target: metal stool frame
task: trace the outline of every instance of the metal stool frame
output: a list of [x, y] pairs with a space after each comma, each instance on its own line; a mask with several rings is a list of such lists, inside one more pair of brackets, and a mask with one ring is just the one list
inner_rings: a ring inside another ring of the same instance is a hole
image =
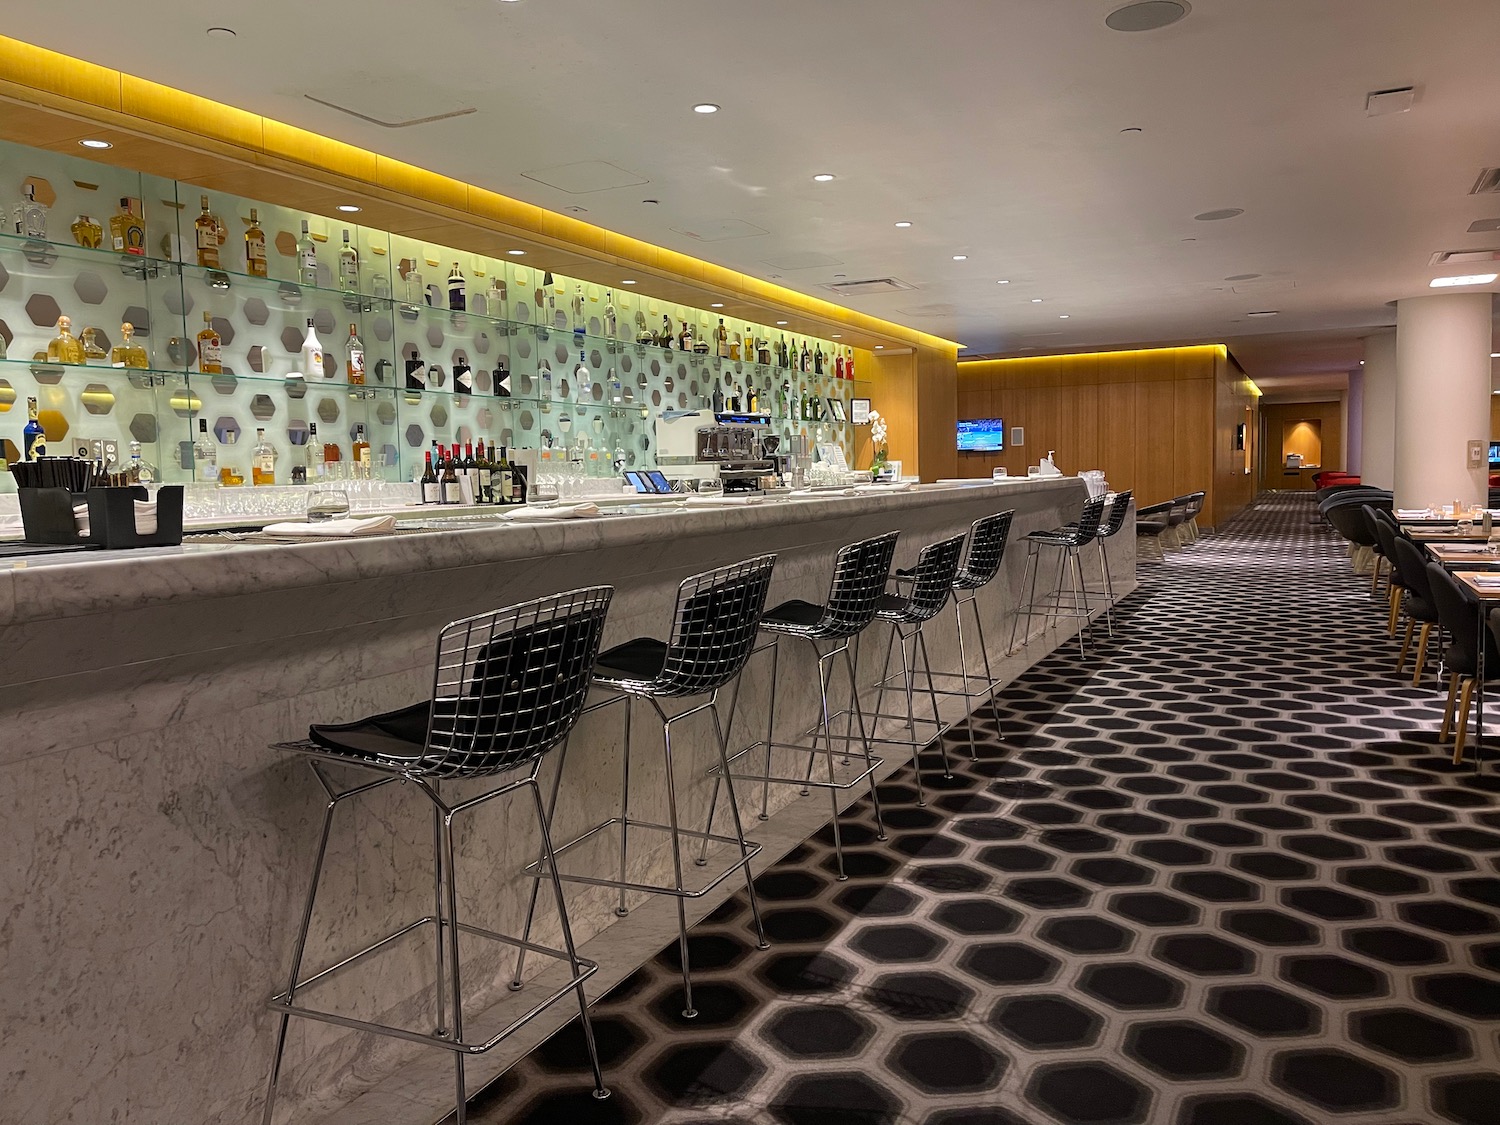
[[[1086, 655], [1085, 632], [1091, 633], [1092, 612], [1089, 606], [1087, 589], [1083, 579], [1080, 557], [1081, 550], [1096, 538], [1100, 530], [1105, 499], [1103, 495], [1086, 500], [1077, 523], [1056, 530], [1031, 532], [1024, 537], [1028, 545], [1028, 554], [1021, 588], [1027, 589], [1027, 574], [1030, 576], [1029, 594], [1023, 606], [1019, 607], [1014, 620], [1009, 652], [1014, 654], [1016, 633], [1024, 609], [1026, 620], [1025, 637], [1029, 642], [1031, 622], [1036, 615], [1049, 622], [1061, 618], [1081, 619], [1078, 637], [1081, 654]], [[1039, 603], [1035, 591], [1040, 564], [1040, 551], [1043, 546], [1059, 550], [1058, 576], [1055, 591]], [[1064, 611], [1062, 584], [1065, 570], [1071, 579], [1073, 597], [1071, 607]]]
[[[762, 785], [762, 820], [767, 818], [769, 788], [772, 783], [798, 785], [805, 796], [811, 787], [827, 788], [832, 806], [832, 827], [840, 881], [846, 881], [839, 816], [838, 792], [868, 783], [879, 841], [886, 839], [874, 773], [884, 762], [870, 753], [870, 741], [859, 702], [855, 669], [850, 644], [875, 621], [887, 582], [899, 533], [892, 532], [842, 547], [836, 558], [829, 593], [822, 606], [791, 602], [770, 611], [762, 620], [760, 628], [778, 638], [754, 650], [772, 652], [772, 684], [765, 736], [730, 755], [731, 766], [759, 747], [765, 747], [765, 773], [732, 773], [734, 780], [758, 782]], [[812, 745], [773, 742], [780, 637], [804, 640], [810, 645], [817, 662], [822, 721], [811, 729]], [[841, 762], [848, 765], [852, 726], [857, 722], [864, 767], [842, 781], [837, 778], [831, 719], [829, 693], [835, 660], [842, 655], [850, 689], [849, 706], [838, 713], [848, 716]], [[808, 754], [807, 767], [803, 778], [772, 774], [773, 750], [788, 749]], [[792, 607], [820, 610], [816, 621], [803, 622], [777, 617], [777, 609]], [[820, 754], [826, 762], [827, 780], [812, 776]], [[716, 782], [713, 801], [719, 796]]]
[[[726, 735], [717, 707], [719, 691], [737, 680], [754, 647], [776, 556], [765, 555], [687, 578], [679, 588], [672, 629], [660, 671], [648, 678], [612, 673], [596, 665], [593, 684], [618, 694], [604, 704], [626, 700], [620, 813], [553, 849], [552, 855], [527, 869], [539, 877], [549, 872], [564, 881], [619, 889], [618, 916], [627, 915], [626, 895], [631, 891], [672, 896], [676, 898], [684, 989], [684, 1018], [694, 1018], [685, 901], [701, 897], [739, 870], [744, 876], [760, 949], [769, 948], [761, 918], [750, 862], [762, 846], [746, 839], [729, 769]], [[713, 809], [705, 832], [680, 827], [673, 764], [672, 725], [706, 712], [712, 721], [720, 771], [715, 780], [725, 785], [734, 826], [734, 836], [711, 834]], [[631, 818], [629, 785], [631, 723], [636, 699], [648, 700], [662, 723], [669, 824], [662, 825]], [[629, 831], [632, 827], [665, 832], [670, 836], [675, 881], [671, 886], [627, 880]], [[617, 879], [561, 870], [559, 861], [573, 848], [613, 826], [619, 829], [620, 863]], [[683, 880], [682, 837], [728, 845], [738, 848], [739, 857], [697, 890], [688, 890]], [[670, 716], [661, 705], [661, 699], [705, 696], [708, 700]], [[560, 763], [551, 800], [555, 805], [564, 763]]]
[[[274, 747], [305, 756], [326, 796], [323, 823], [286, 989], [272, 997], [267, 1006], [280, 1014], [275, 1052], [262, 1117], [263, 1125], [271, 1125], [290, 1019], [297, 1016], [454, 1051], [457, 1124], [467, 1122], [464, 1057], [488, 1051], [570, 992], [575, 992], [595, 1082], [594, 1097], [607, 1098], [583, 985], [598, 965], [578, 956], [559, 879], [551, 878], [565, 949], [560, 951], [531, 943], [528, 935], [519, 939], [458, 921], [454, 835], [455, 817], [494, 799], [526, 789], [537, 814], [543, 857], [553, 856], [549, 815], [541, 801], [536, 775], [547, 752], [566, 740], [583, 709], [613, 590], [603, 585], [552, 596], [451, 623], [439, 633], [432, 699], [424, 742], [398, 754], [400, 741], [386, 740], [387, 751], [362, 753], [316, 741], [322, 728], [314, 727], [309, 738]], [[408, 924], [328, 968], [303, 978], [302, 965], [335, 811], [342, 802], [398, 781], [413, 783], [433, 804], [434, 912]], [[297, 993], [368, 958], [400, 938], [430, 924], [435, 929], [436, 1029], [425, 1033], [298, 1005]], [[459, 931], [567, 962], [572, 978], [485, 1040], [466, 1041], [458, 939]], [[479, 795], [453, 804], [442, 800], [441, 782], [516, 774], [526, 774]], [[339, 790], [330, 780], [324, 763], [376, 772], [380, 778]]]

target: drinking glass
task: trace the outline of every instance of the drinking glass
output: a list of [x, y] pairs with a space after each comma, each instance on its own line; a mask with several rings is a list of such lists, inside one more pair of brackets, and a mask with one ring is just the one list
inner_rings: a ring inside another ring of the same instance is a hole
[[308, 522], [313, 523], [328, 521], [338, 517], [347, 515], [350, 509], [349, 497], [347, 491], [335, 489], [320, 489], [312, 492], [308, 498], [306, 514]]

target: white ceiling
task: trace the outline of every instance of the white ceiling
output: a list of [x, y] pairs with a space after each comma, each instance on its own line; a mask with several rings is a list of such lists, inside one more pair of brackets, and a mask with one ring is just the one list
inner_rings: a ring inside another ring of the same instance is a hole
[[[1437, 270], [1427, 264], [1433, 251], [1500, 246], [1500, 234], [1466, 234], [1472, 220], [1500, 217], [1500, 197], [1467, 194], [1482, 166], [1500, 164], [1500, 3], [1495, 0], [1193, 0], [1189, 17], [1154, 33], [1113, 33], [1102, 21], [1122, 0], [656, 0], [650, 4], [568, 0], [318, 0], [150, 0], [125, 17], [103, 0], [53, 0], [22, 34], [50, 47], [312, 129], [557, 210], [582, 205], [589, 221], [816, 294], [837, 278], [898, 277], [917, 289], [842, 303], [966, 343], [978, 354], [1011, 354], [1160, 341], [1225, 340], [1267, 390], [1326, 383], [1357, 365], [1361, 334], [1394, 321], [1393, 299], [1426, 292]], [[601, 171], [558, 166], [606, 161], [641, 183], [572, 195], [543, 183]], [[307, 100], [307, 92], [386, 120], [474, 107], [477, 113], [400, 130], [371, 125]], [[1367, 92], [1411, 83], [1419, 93], [1410, 113], [1370, 118], [1363, 111]], [[1202, 223], [1195, 213], [1243, 207], [1239, 218]], [[235, 28], [235, 39], [209, 39], [211, 25]], [[724, 107], [711, 117], [690, 112], [704, 100]], [[741, 235], [703, 242], [680, 231]]]

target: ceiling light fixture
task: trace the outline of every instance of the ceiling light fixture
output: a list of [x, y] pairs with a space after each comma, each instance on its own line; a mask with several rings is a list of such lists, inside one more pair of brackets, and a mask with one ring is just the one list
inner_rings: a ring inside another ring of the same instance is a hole
[[1043, 303], [1043, 299], [1039, 298], [1033, 298], [1030, 303]]
[[1070, 314], [1059, 314], [1059, 319], [1070, 319]]
[[721, 302], [715, 302], [711, 304], [711, 308], [723, 308], [724, 304]]
[[1491, 352], [1489, 357], [1493, 359], [1500, 358], [1500, 352]]
[[908, 221], [899, 221], [894, 224], [898, 229], [906, 229], [912, 227], [912, 222]]
[[513, 256], [525, 256], [526, 251], [519, 249], [512, 249], [507, 251], [507, 254]]
[[719, 112], [721, 106], [711, 103], [699, 103], [692, 107], [695, 113], [708, 115]]
[[828, 182], [836, 179], [835, 175], [826, 173], [813, 175], [812, 179], [816, 182]]
[[337, 210], [344, 213], [357, 213], [361, 211], [360, 206], [349, 204], [342, 204], [337, 206]]
[[833, 339], [840, 339], [842, 338], [841, 334], [836, 333], [831, 335]]
[[1203, 212], [1193, 216], [1196, 221], [1221, 221], [1240, 216], [1245, 212], [1242, 208], [1223, 208]]
[[236, 37], [237, 33], [231, 28], [215, 26], [207, 29], [206, 33], [210, 38], [225, 39], [231, 39]]
[[875, 345], [875, 350], [884, 350], [884, 345]]
[[1264, 318], [1279, 315], [1279, 310], [1261, 310], [1248, 312], [1245, 315], [1249, 317]]
[[1011, 282], [1007, 279], [997, 280], [997, 284], [1002, 285], [1007, 285]]
[[777, 326], [786, 326], [789, 321], [783, 320], [776, 321]]
[[1451, 277], [1437, 278], [1430, 281], [1430, 287], [1434, 288], [1488, 284], [1495, 281], [1499, 275], [1492, 273], [1487, 274], [1465, 275]]
[[967, 255], [959, 254], [953, 256], [953, 261], [963, 261], [967, 260]]
[[1170, 25], [1184, 18], [1191, 9], [1186, 0], [1139, 0], [1139, 2], [1127, 4], [1110, 13], [1105, 19], [1106, 27], [1121, 32], [1140, 32], [1156, 30]]
[[623, 285], [631, 286], [637, 284], [636, 280], [632, 279], [624, 279], [622, 282]]
[[91, 138], [82, 140], [78, 143], [84, 147], [99, 150], [109, 149], [113, 147], [112, 143], [104, 140]]

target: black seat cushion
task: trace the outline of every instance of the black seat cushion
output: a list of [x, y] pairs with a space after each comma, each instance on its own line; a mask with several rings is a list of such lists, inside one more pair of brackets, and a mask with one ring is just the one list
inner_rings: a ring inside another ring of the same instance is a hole
[[801, 627], [815, 627], [822, 619], [825, 611], [824, 606], [800, 600], [791, 600], [780, 604], [765, 613], [762, 619], [762, 625], [784, 624]]
[[877, 611], [880, 616], [887, 617], [891, 615], [900, 615], [905, 613], [910, 605], [910, 599], [899, 595], [891, 594], [883, 594], [879, 602]]
[[1408, 589], [1406, 594], [1405, 607], [1406, 611], [1418, 622], [1436, 624], [1440, 621], [1436, 608], [1428, 601]]
[[603, 652], [596, 660], [595, 671], [596, 676], [608, 679], [653, 680], [661, 674], [665, 666], [668, 645], [664, 642], [653, 638], [637, 638]]
[[401, 709], [347, 723], [314, 725], [309, 728], [309, 737], [312, 742], [332, 752], [371, 759], [419, 760], [424, 754], [432, 703], [425, 701]]

